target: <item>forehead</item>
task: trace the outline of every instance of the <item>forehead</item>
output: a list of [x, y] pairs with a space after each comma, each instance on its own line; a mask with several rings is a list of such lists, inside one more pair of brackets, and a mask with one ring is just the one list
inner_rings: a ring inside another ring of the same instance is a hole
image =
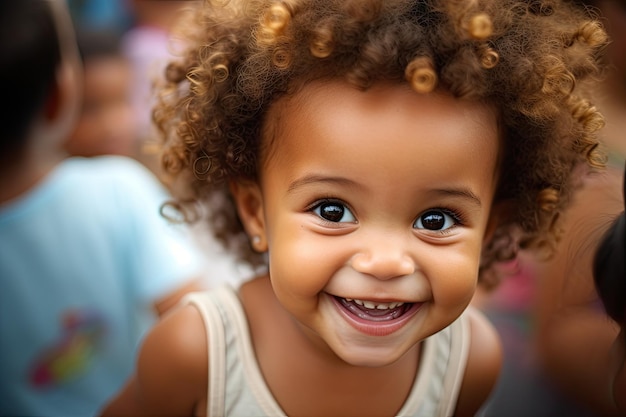
[[399, 83], [379, 83], [367, 90], [358, 90], [342, 80], [312, 82], [305, 86], [292, 96], [281, 99], [273, 106], [268, 115], [263, 158], [263, 164], [267, 167], [276, 164], [307, 164], [307, 156], [320, 151], [330, 153], [324, 157], [346, 166], [353, 160], [359, 163], [370, 160], [371, 166], [384, 171], [390, 163], [390, 169], [401, 160], [417, 160], [421, 153], [437, 153], [443, 161], [452, 161], [456, 157], [469, 158], [477, 163], [493, 165], [492, 176], [494, 171], [499, 147], [499, 136], [496, 110], [490, 105], [480, 102], [457, 99], [448, 94], [440, 92], [425, 94], [417, 94], [408, 85]]

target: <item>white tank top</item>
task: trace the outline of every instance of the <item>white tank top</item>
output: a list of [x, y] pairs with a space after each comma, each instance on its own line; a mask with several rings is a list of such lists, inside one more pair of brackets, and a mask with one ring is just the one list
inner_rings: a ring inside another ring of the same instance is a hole
[[[226, 284], [211, 291], [191, 294], [185, 297], [185, 303], [194, 305], [201, 312], [205, 325], [209, 342], [209, 368], [207, 417], [233, 416], [239, 417], [272, 416], [286, 416], [272, 395], [264, 380], [255, 356], [244, 311], [234, 289]], [[398, 416], [435, 417], [448, 417], [454, 413], [460, 386], [464, 373], [470, 341], [469, 322], [468, 315], [464, 314], [448, 327], [424, 340], [419, 367], [412, 389]]]

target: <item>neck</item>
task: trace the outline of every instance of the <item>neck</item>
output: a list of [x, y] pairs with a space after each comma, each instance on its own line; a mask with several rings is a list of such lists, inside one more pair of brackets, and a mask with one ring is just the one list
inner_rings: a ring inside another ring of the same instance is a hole
[[0, 162], [0, 204], [14, 199], [25, 193], [34, 187], [41, 181], [61, 162], [66, 158], [66, 154], [59, 150], [35, 150], [28, 148], [17, 158], [14, 154], [12, 159], [2, 158], [7, 160]]

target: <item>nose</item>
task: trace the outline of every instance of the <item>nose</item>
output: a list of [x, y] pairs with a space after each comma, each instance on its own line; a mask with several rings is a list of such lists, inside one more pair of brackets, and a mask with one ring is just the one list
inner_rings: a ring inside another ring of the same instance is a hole
[[372, 239], [365, 249], [360, 251], [351, 258], [351, 267], [358, 272], [370, 275], [382, 280], [387, 280], [411, 274], [415, 272], [416, 266], [414, 261], [407, 251], [407, 242], [403, 239], [386, 239], [376, 240]]

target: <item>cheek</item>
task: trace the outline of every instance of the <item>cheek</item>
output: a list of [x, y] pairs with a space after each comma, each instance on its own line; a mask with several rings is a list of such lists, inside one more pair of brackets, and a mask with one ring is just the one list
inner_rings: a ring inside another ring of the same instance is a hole
[[289, 239], [273, 236], [269, 252], [270, 261], [269, 265], [271, 281], [277, 290], [287, 291], [295, 297], [307, 297], [316, 296], [327, 284], [336, 268], [332, 251], [328, 247], [328, 241], [324, 242], [319, 239], [304, 236], [305, 232], [293, 231]]
[[480, 248], [472, 247], [464, 247], [454, 251], [453, 250], [443, 251], [437, 258], [428, 274], [429, 275], [434, 298], [437, 305], [448, 308], [467, 304], [471, 299], [473, 295], [477, 284], [479, 264]]

